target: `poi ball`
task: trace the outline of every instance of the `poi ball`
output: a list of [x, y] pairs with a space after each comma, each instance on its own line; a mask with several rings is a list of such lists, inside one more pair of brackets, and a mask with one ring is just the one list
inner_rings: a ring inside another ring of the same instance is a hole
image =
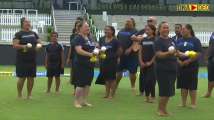
[[143, 35], [144, 38], [148, 36], [147, 35], [145, 32]]
[[194, 51], [190, 51], [189, 54], [191, 58], [192, 58], [196, 57], [197, 53]]
[[168, 49], [168, 51], [174, 51], [175, 49], [175, 47], [174, 46], [170, 46]]
[[99, 49], [97, 48], [96, 47], [93, 51], [94, 54], [97, 55], [99, 54]]
[[107, 48], [104, 46], [102, 46], [101, 49], [101, 51], [106, 51]]
[[38, 43], [36, 46], [36, 48], [41, 48], [42, 46], [42, 44]]
[[101, 59], [105, 59], [106, 58], [106, 54], [101, 54], [100, 57]]
[[97, 62], [97, 58], [94, 56], [90, 58], [90, 62], [94, 63]]
[[32, 44], [31, 43], [27, 43], [27, 48], [32, 48]]

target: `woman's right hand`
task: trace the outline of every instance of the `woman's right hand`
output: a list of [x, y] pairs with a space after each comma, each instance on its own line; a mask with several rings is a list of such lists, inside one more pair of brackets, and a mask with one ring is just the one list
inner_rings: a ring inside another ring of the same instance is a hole
[[140, 66], [142, 69], [146, 67], [146, 66], [147, 65], [142, 62], [140, 62]]

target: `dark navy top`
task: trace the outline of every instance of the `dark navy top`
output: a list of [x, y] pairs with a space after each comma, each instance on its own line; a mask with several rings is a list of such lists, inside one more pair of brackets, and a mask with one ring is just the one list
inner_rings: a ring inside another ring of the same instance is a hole
[[138, 35], [143, 35], [145, 33], [145, 29], [143, 29], [139, 30], [136, 34], [135, 32], [136, 37]]
[[[90, 38], [87, 40], [80, 35], [77, 35], [74, 40], [74, 47], [79, 46], [81, 46], [83, 50], [88, 51], [86, 52], [90, 52], [92, 53], [95, 47], [95, 42], [90, 39]], [[93, 67], [94, 65], [95, 64], [90, 62], [90, 57], [84, 56], [81, 55], [76, 52], [76, 51], [75, 49], [74, 58], [74, 64], [81, 65], [87, 67]]]
[[[201, 52], [202, 50], [202, 48], [201, 43], [199, 39], [195, 37], [190, 37], [192, 38], [182, 38], [178, 39], [177, 44], [176, 42], [176, 47], [179, 51], [183, 52], [190, 51]], [[193, 65], [197, 65], [199, 61], [197, 60], [192, 63], [190, 64]], [[180, 60], [184, 61], [185, 60], [189, 58], [180, 58]]]
[[176, 35], [172, 37], [173, 42], [176, 44], [179, 39], [183, 37], [182, 36], [181, 34], [177, 35]]
[[118, 54], [119, 44], [119, 43], [117, 39], [115, 38], [110, 42], [106, 42], [105, 39], [105, 37], [101, 37], [103, 38], [100, 38], [99, 42], [99, 46], [102, 47], [103, 46], [107, 48], [106, 51], [106, 59], [105, 60], [117, 59], [118, 55], [117, 52]]
[[[156, 61], [157, 65], [157, 69], [166, 70], [172, 71], [176, 71], [177, 67], [177, 58], [174, 56], [168, 56], [170, 57], [162, 58], [158, 58], [157, 56]], [[158, 38], [155, 42], [155, 46], [156, 52], [160, 51], [163, 52], [167, 52], [169, 47], [171, 46], [175, 46], [175, 45], [172, 39], [171, 38], [167, 39], [164, 39], [160, 37], [158, 37]]]
[[[131, 46], [133, 42], [131, 39], [131, 36], [135, 34], [136, 32], [137, 34], [137, 30], [135, 29], [129, 30], [123, 29], [119, 31], [117, 37], [120, 43], [122, 48], [123, 48], [123, 51], [127, 50], [130, 46], [131, 48]], [[129, 54], [131, 55], [136, 54], [132, 52], [132, 53]]]
[[71, 35], [70, 38], [70, 42], [71, 52], [70, 59], [73, 59], [74, 55], [74, 40], [77, 35], [77, 33], [76, 35], [75, 33]]
[[155, 54], [155, 47], [154, 46], [155, 42], [155, 38], [147, 38], [149, 37], [145, 38], [144, 39], [141, 43], [142, 49], [142, 60], [145, 62], [151, 61], [152, 57], [153, 58]]
[[17, 64], [21, 62], [24, 63], [35, 62], [36, 60], [36, 52], [35, 47], [38, 42], [39, 37], [38, 36], [35, 32], [31, 31], [27, 32], [23, 31], [20, 31], [16, 33], [14, 39], [14, 40], [17, 39], [19, 40], [19, 44], [23, 45], [27, 45], [27, 43], [31, 43], [32, 44], [32, 48], [31, 48], [26, 51], [25, 51], [22, 49], [18, 49], [17, 51], [16, 58]]
[[214, 58], [214, 32], [213, 32], [210, 38], [209, 43], [208, 54], [208, 58], [211, 59], [212, 59], [213, 56]]
[[52, 67], [50, 68], [55, 67], [60, 67], [62, 62], [61, 59], [61, 54], [63, 50], [63, 46], [61, 44], [57, 43], [51, 43], [47, 45], [46, 48], [46, 54], [48, 58], [48, 66], [49, 68]]

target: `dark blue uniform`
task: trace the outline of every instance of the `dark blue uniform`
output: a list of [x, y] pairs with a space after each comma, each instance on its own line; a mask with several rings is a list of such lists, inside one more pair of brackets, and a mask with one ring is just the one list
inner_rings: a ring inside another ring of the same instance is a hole
[[48, 58], [47, 73], [47, 77], [59, 77], [61, 73], [62, 75], [64, 72], [63, 68], [61, 68], [62, 62], [61, 55], [63, 50], [63, 46], [61, 44], [55, 43], [51, 43], [47, 45], [46, 48], [46, 54]]
[[[81, 55], [76, 52], [76, 49], [74, 55], [73, 73], [73, 77], [74, 85], [78, 86], [76, 87], [81, 87], [90, 86], [92, 82], [94, 74], [94, 63], [91, 63], [90, 61], [90, 57], [84, 56]], [[94, 48], [95, 48], [95, 44], [91, 39], [87, 40], [85, 39], [80, 35], [79, 35], [75, 37], [74, 42], [74, 47], [79, 46], [81, 46], [83, 50], [87, 51], [88, 52], [93, 52]]]
[[172, 37], [173, 42], [176, 44], [179, 39], [183, 37], [182, 36], [181, 34], [177, 35], [176, 35]]
[[16, 76], [19, 77], [36, 77], [36, 52], [35, 48], [39, 38], [37, 34], [35, 32], [31, 31], [27, 32], [23, 31], [20, 31], [15, 34], [14, 41], [15, 39], [19, 40], [19, 44], [24, 45], [28, 44], [26, 43], [30, 43], [32, 44], [32, 48], [27, 49], [27, 51], [20, 49], [16, 51]]
[[208, 78], [209, 82], [210, 82], [214, 81], [214, 34], [213, 32], [210, 38], [208, 52]]
[[118, 66], [118, 72], [122, 72], [123, 70], [127, 70], [131, 73], [135, 73], [137, 72], [138, 62], [138, 52], [136, 52], [132, 51], [129, 55], [125, 55], [124, 52], [132, 45], [133, 41], [131, 40], [131, 36], [135, 34], [136, 32], [137, 34], [137, 30], [135, 29], [130, 30], [122, 29], [118, 34], [118, 36], [117, 36], [123, 50], [123, 53], [120, 58], [120, 62]]
[[[155, 67], [153, 63], [151, 66], [145, 68], [141, 68], [140, 73], [139, 84], [140, 88], [140, 92], [143, 93], [145, 89], [146, 95], [147, 96], [149, 96], [151, 94], [152, 97], [155, 97], [155, 86], [156, 82], [155, 71]], [[144, 63], [151, 61], [152, 59], [155, 55], [155, 48], [154, 46], [155, 38], [146, 38], [141, 42], [142, 50], [142, 58], [141, 58]]]
[[[197, 60], [191, 63], [187, 66], [182, 67], [180, 66], [178, 70], [177, 84], [177, 88], [193, 90], [195, 90], [197, 89], [198, 79], [199, 61], [200, 60]], [[193, 38], [182, 38], [178, 40], [176, 45], [178, 50], [182, 52], [189, 51], [191, 50], [197, 52], [201, 52], [202, 50], [202, 49], [201, 45], [200, 40], [195, 37], [191, 37]], [[181, 62], [182, 61], [189, 59], [189, 58], [185, 57], [187, 58], [180, 58]]]
[[75, 54], [74, 41], [75, 37], [79, 35], [77, 34], [75, 34], [75, 33], [71, 35], [70, 38], [70, 43], [71, 53], [70, 57], [71, 61], [71, 65], [70, 76], [70, 83], [73, 84], [74, 84], [73, 78], [73, 74], [72, 69], [73, 71], [74, 59], [73, 61]]
[[[167, 97], [174, 96], [175, 94], [175, 85], [177, 66], [177, 58], [174, 56], [168, 56], [170, 57], [162, 58], [156, 58], [156, 71], [157, 79], [159, 87], [159, 96], [163, 97]], [[157, 52], [159, 51], [163, 52], [167, 52], [169, 47], [175, 44], [174, 43], [172, 40], [173, 39], [164, 39], [160, 37], [155, 41], [155, 47]]]
[[102, 60], [101, 59], [100, 66], [100, 73], [97, 79], [96, 84], [104, 84], [105, 82], [105, 80], [110, 80], [108, 81], [116, 80], [117, 61], [118, 57], [119, 43], [117, 39], [113, 38], [114, 39], [110, 42], [106, 42], [105, 40], [105, 37], [102, 37], [99, 41], [99, 45], [100, 47], [105, 46], [107, 48], [106, 53], [106, 59]]

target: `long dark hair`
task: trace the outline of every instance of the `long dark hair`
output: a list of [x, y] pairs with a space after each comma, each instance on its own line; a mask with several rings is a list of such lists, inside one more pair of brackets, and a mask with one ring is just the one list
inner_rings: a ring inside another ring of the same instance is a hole
[[156, 36], [156, 27], [153, 25], [149, 25], [151, 24], [147, 25], [153, 32], [153, 35]]
[[80, 20], [76, 20], [74, 27], [72, 31], [73, 35], [74, 34], [77, 32], [77, 28], [81, 21]]
[[21, 29], [22, 28], [23, 28], [24, 21], [26, 20], [26, 17], [22, 17], [20, 20]]
[[130, 18], [131, 22], [132, 21], [134, 28], [136, 27], [136, 23], [134, 18]]
[[107, 25], [108, 26], [104, 26], [110, 28], [112, 32], [112, 36], [115, 37], [115, 28], [113, 26]]
[[187, 24], [186, 23], [185, 28], [189, 30], [192, 37], [195, 37], [195, 33], [192, 26], [193, 25]]

